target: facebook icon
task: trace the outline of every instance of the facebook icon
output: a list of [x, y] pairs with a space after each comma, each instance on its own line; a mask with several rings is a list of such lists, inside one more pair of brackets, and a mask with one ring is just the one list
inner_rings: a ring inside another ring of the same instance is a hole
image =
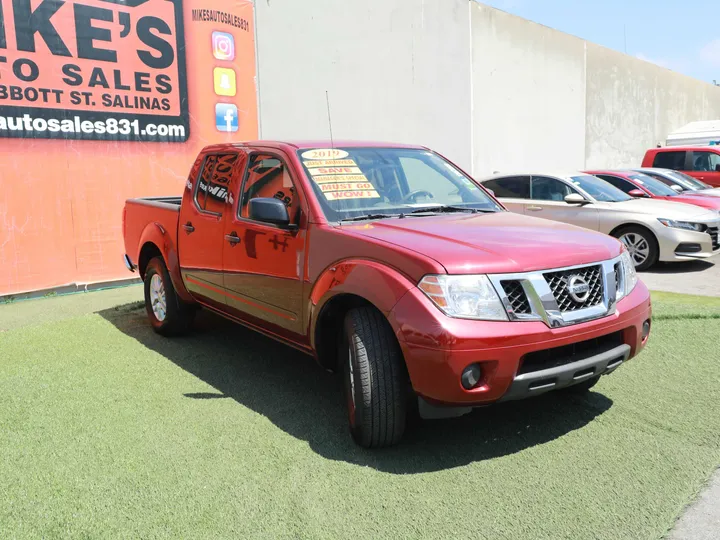
[[235, 104], [217, 103], [215, 108], [216, 116], [216, 130], [223, 132], [234, 132], [238, 131], [239, 125], [238, 110]]

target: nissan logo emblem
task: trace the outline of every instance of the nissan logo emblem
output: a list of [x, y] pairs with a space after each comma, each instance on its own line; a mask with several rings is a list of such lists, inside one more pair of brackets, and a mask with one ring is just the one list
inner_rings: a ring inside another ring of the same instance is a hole
[[585, 303], [588, 299], [590, 295], [590, 287], [587, 281], [582, 277], [578, 275], [574, 275], [569, 278], [567, 288], [568, 293], [573, 300], [579, 303]]

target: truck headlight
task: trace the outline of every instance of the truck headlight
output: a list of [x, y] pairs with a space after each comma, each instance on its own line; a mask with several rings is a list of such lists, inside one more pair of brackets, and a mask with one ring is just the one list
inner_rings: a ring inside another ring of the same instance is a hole
[[697, 232], [702, 232], [703, 228], [703, 224], [682, 221], [678, 221], [664, 218], [658, 218], [658, 221], [667, 227], [694, 231]]
[[616, 298], [618, 301], [631, 293], [637, 284], [638, 280], [637, 274], [630, 253], [624, 249], [621, 255], [621, 268], [620, 283], [617, 284], [617, 289]]
[[480, 320], [497, 321], [508, 321], [508, 316], [498, 295], [487, 276], [483, 275], [430, 275], [424, 277], [418, 286], [438, 308], [450, 317]]

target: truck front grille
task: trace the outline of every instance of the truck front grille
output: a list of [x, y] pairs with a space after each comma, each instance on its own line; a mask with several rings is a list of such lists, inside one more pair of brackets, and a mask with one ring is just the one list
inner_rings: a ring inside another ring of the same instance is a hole
[[[598, 265], [588, 267], [549, 273], [545, 273], [544, 276], [553, 294], [561, 312], [570, 312], [587, 308], [599, 305], [603, 300], [603, 290], [602, 267]], [[578, 300], [571, 295], [569, 288], [571, 280], [575, 283], [586, 283], [589, 287], [589, 292], [587, 296], [584, 300]], [[576, 280], [573, 278], [580, 278]]]
[[507, 297], [509, 303], [515, 314], [531, 314], [532, 312], [527, 296], [521, 282], [518, 280], [509, 280], [507, 281], [501, 281], [501, 285]]
[[569, 364], [614, 349], [624, 343], [623, 332], [619, 331], [608, 335], [564, 346], [529, 353], [522, 358], [518, 375], [540, 371]]
[[712, 247], [713, 251], [719, 249], [720, 249], [719, 231], [718, 227], [710, 227], [707, 231], [711, 238], [712, 242]]

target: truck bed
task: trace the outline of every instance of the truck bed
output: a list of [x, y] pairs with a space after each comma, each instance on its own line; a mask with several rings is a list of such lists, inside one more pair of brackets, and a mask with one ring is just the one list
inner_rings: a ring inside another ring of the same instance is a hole
[[167, 196], [129, 199], [126, 202], [123, 214], [123, 231], [126, 253], [134, 264], [138, 265], [140, 252], [142, 248], [143, 234], [150, 229], [159, 229], [168, 240], [170, 245], [176, 245], [180, 206], [182, 197], [175, 197]]

